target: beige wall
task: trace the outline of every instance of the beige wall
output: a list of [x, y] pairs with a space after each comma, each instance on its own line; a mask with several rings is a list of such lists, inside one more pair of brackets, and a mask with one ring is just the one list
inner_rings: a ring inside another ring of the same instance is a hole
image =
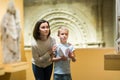
[[[73, 80], [120, 80], [119, 74], [120, 76], [120, 71], [118, 70], [104, 70], [104, 55], [107, 54], [113, 54], [114, 50], [113, 48], [87, 48], [85, 49], [76, 49], [75, 54], [76, 54], [77, 62], [73, 63], [72, 61], [71, 65], [71, 69]], [[31, 61], [32, 56], [31, 54], [31, 50], [25, 50], [25, 53], [26, 59], [29, 64], [29, 68], [25, 70], [13, 73], [6, 73], [5, 75], [1, 76], [0, 75], [0, 80], [34, 80], [34, 78], [32, 70]], [[53, 80], [53, 79], [54, 78], [50, 79]]]
[[[120, 76], [120, 71], [118, 70], [104, 70], [104, 55], [107, 54], [114, 54], [114, 48], [87, 48], [85, 49], [76, 49], [75, 54], [76, 54], [77, 62], [73, 63], [72, 61], [71, 64], [71, 68], [72, 76], [73, 80], [120, 80], [119, 74]], [[25, 54], [27, 59], [27, 61], [29, 64], [29, 69], [26, 70], [26, 80], [34, 80], [34, 77], [32, 71], [31, 63], [31, 59], [32, 55], [31, 54], [31, 50], [25, 50]], [[50, 79], [53, 80], [53, 79], [54, 78]]]
[[95, 48], [91, 49], [87, 48], [89, 49], [80, 49], [76, 50], [77, 61], [76, 63], [72, 63], [71, 68], [72, 72], [73, 80], [118, 80], [120, 79], [119, 74], [120, 76], [120, 71], [114, 70], [104, 70], [104, 55], [107, 54], [114, 54], [114, 49], [112, 48]]

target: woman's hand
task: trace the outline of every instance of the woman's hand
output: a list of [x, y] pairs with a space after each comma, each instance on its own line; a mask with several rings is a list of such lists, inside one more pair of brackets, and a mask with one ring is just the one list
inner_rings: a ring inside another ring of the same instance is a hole
[[52, 56], [56, 50], [57, 46], [54, 45], [50, 50], [48, 50], [50, 56]]
[[55, 56], [55, 52], [57, 48], [57, 46], [55, 44], [52, 48], [52, 55]]
[[56, 51], [57, 47], [57, 45], [53, 45], [52, 50], [54, 53]]

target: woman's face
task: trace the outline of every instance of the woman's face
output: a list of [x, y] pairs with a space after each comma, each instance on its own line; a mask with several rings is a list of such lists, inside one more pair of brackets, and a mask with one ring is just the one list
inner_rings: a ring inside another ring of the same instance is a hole
[[39, 28], [41, 36], [48, 36], [50, 28], [47, 22], [43, 23], [42, 23]]

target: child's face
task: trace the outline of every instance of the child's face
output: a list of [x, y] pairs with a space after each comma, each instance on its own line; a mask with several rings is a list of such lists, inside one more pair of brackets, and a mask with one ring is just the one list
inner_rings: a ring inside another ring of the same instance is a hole
[[61, 43], [66, 43], [68, 38], [68, 30], [61, 30], [58, 36], [59, 36]]
[[42, 35], [43, 36], [47, 36], [49, 33], [49, 29], [50, 29], [47, 22], [43, 23], [42, 23], [39, 28], [41, 36]]

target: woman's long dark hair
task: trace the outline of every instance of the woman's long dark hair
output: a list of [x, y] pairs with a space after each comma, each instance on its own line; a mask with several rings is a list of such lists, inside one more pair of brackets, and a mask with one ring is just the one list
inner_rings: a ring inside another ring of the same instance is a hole
[[[45, 20], [41, 20], [37, 21], [33, 30], [33, 36], [35, 40], [36, 40], [40, 39], [41, 41], [40, 35], [41, 36], [39, 28], [41, 24], [47, 22], [49, 28], [50, 28], [49, 22]], [[49, 37], [51, 32], [50, 29], [49, 29], [49, 33], [47, 37]]]

